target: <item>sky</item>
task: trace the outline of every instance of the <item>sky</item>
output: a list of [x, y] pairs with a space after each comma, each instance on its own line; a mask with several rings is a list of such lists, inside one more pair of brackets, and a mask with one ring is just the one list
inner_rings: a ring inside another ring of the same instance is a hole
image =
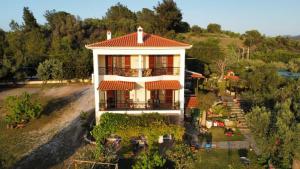
[[[183, 20], [188, 22], [191, 25], [198, 25], [205, 28], [210, 23], [217, 23], [221, 25], [223, 30], [231, 30], [231, 31], [243, 33], [248, 30], [256, 29], [262, 33], [269, 36], [286, 35], [300, 35], [300, 0], [175, 0], [178, 6], [181, 10], [183, 14]], [[153, 9], [161, 0], [50, 0], [0, 0], [0, 28], [9, 31], [9, 24], [12, 19], [22, 24], [22, 15], [23, 7], [27, 6], [33, 13], [39, 23], [42, 24], [46, 22], [44, 15], [46, 10], [66, 11], [83, 19], [88, 18], [102, 18], [109, 7], [119, 2], [125, 5], [133, 11], [138, 11], [144, 8], [148, 8]]]

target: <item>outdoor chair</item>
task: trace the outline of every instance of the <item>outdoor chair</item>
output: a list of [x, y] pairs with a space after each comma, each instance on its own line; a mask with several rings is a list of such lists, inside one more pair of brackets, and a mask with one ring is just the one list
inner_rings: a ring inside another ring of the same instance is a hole
[[153, 69], [145, 69], [143, 72], [143, 77], [146, 77], [151, 76], [152, 70]]

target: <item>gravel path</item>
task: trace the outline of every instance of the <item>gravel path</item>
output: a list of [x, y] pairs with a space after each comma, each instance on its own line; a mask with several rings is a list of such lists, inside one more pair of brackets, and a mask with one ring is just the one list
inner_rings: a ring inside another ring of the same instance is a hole
[[77, 88], [73, 86], [66, 86], [50, 90], [45, 93], [45, 97], [47, 96], [54, 95], [58, 97], [62, 96], [66, 96], [66, 99], [70, 99], [69, 100], [68, 104], [58, 111], [62, 111], [59, 117], [43, 126], [43, 127], [35, 131], [29, 133], [33, 137], [37, 137], [36, 142], [38, 143], [32, 148], [33, 150], [23, 157], [14, 167], [18, 169], [43, 169], [50, 168], [62, 162], [69, 157], [75, 152], [77, 148], [81, 146], [82, 142], [82, 137], [84, 133], [79, 116], [81, 111], [88, 111], [92, 112], [94, 108], [94, 103], [93, 90], [92, 86], [81, 86]]

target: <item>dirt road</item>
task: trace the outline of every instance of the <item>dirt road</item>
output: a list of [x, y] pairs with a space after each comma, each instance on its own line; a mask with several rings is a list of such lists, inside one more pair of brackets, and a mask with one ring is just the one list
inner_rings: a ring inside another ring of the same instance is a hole
[[73, 154], [76, 150], [82, 143], [83, 129], [81, 125], [80, 116], [80, 111], [87, 111], [92, 112], [94, 108], [94, 103], [93, 90], [92, 86], [81, 86], [77, 87], [71, 86], [65, 86], [63, 87], [55, 88], [45, 91], [44, 96], [47, 97], [56, 97], [61, 100], [63, 105], [58, 110], [60, 113], [54, 118], [46, 124], [41, 128], [34, 130], [29, 133], [33, 139], [36, 144], [32, 147], [32, 151], [28, 152], [22, 159], [17, 162], [14, 168], [21, 169], [41, 169], [50, 168], [62, 162]]

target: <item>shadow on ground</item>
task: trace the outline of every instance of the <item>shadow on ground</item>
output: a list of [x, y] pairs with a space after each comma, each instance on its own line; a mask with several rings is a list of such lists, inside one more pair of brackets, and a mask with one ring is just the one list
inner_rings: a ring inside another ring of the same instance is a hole
[[[69, 125], [64, 128], [59, 132], [53, 136], [51, 140], [32, 151], [31, 153], [25, 156], [15, 164], [13, 168], [20, 169], [46, 169], [62, 163], [67, 159], [74, 154], [79, 147], [84, 144], [83, 137], [85, 130], [82, 126], [82, 123], [79, 116], [75, 119], [69, 123]], [[88, 112], [93, 113], [93, 109]]]
[[50, 115], [52, 112], [56, 112], [60, 110], [66, 106], [67, 105], [71, 103], [76, 101], [76, 100], [80, 99], [80, 97], [89, 89], [85, 89], [83, 90], [74, 92], [71, 94], [67, 96], [51, 99], [50, 102], [49, 100], [45, 106], [43, 106], [43, 110], [42, 114], [46, 115]]

